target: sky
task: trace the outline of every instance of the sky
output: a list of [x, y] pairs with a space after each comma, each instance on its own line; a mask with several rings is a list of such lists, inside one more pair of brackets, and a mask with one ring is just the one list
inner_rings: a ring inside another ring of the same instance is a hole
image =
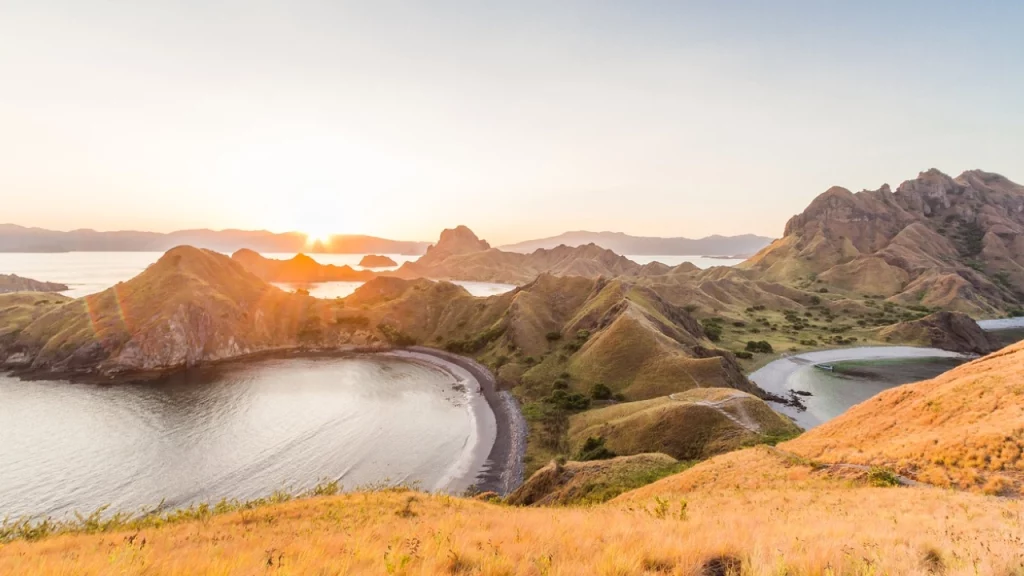
[[1024, 2], [652, 1], [306, 1], [216, 0], [194, 1], [0, 0], [0, 222], [59, 229], [130, 229], [235, 228], [324, 233], [363, 233], [399, 239], [433, 240], [441, 229], [464, 223], [495, 244], [583, 229], [620, 231], [638, 235], [700, 237], [714, 233], [780, 235], [785, 221], [833, 184], [857, 190], [897, 184], [933, 166], [951, 175], [979, 167], [1024, 183]]

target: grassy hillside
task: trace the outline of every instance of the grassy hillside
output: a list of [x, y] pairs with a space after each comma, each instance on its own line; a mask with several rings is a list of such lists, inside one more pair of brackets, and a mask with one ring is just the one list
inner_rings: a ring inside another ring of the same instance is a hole
[[610, 406], [575, 415], [571, 418], [568, 434], [571, 450], [577, 453], [589, 438], [602, 438], [607, 449], [619, 455], [661, 452], [681, 460], [700, 460], [747, 445], [789, 439], [801, 430], [758, 398], [733, 389], [701, 388], [658, 398]]
[[690, 465], [663, 454], [639, 454], [601, 460], [578, 462], [574, 461], [566, 462], [553, 461], [533, 474], [528, 480], [507, 498], [507, 504], [519, 506], [555, 506], [600, 504], [630, 490], [646, 485], [666, 476], [677, 473]]
[[976, 489], [995, 494], [1015, 494], [1020, 492], [1024, 470], [1024, 343], [1020, 343], [955, 369], [931, 380], [890, 389], [852, 408], [839, 417], [781, 446], [787, 450], [824, 462], [888, 466], [916, 479], [930, 484]]
[[926, 488], [876, 487], [866, 478], [849, 477], [763, 447], [725, 455], [599, 506], [576, 508], [517, 508], [473, 500], [403, 491], [367, 492], [300, 500], [225, 513], [198, 512], [158, 526], [143, 527], [87, 525], [77, 532], [0, 544], [0, 573], [50, 575], [152, 574], [156, 575], [341, 574], [622, 574], [862, 575], [867, 574], [931, 575], [1017, 574], [1021, 569], [1020, 543], [1024, 530], [1018, 520], [1024, 512], [1021, 501]]

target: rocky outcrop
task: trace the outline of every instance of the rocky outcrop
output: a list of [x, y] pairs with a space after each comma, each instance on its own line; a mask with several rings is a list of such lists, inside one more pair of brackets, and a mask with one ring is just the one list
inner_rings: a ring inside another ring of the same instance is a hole
[[844, 292], [880, 295], [902, 305], [918, 304], [983, 315], [996, 315], [1019, 306], [1024, 294], [1024, 188], [998, 175], [975, 170], [953, 178], [932, 169], [900, 185], [894, 193], [886, 184], [877, 190], [854, 193], [839, 187], [831, 188], [811, 202], [807, 209], [787, 222], [784, 236], [740, 266], [758, 272], [764, 279], [803, 286], [817, 285]]
[[61, 292], [69, 289], [68, 285], [57, 283], [40, 281], [22, 277], [13, 274], [7, 275], [0, 274], [0, 294], [26, 291], [29, 292]]
[[384, 268], [397, 266], [397, 263], [389, 257], [381, 255], [366, 255], [359, 261], [359, 266], [366, 268]]
[[[271, 350], [305, 346], [334, 346], [346, 343], [364, 343], [372, 340], [367, 325], [338, 323], [332, 303], [279, 290], [249, 272], [237, 262], [215, 252], [186, 247], [172, 249], [138, 276], [97, 294], [49, 307], [19, 325], [15, 337], [0, 342], [0, 357], [16, 356], [35, 371], [100, 373], [107, 374], [136, 371], [167, 370]], [[0, 322], [11, 324], [10, 318], [0, 314]]]
[[417, 261], [404, 264], [394, 275], [404, 278], [424, 278], [492, 282], [523, 285], [542, 275], [598, 277], [636, 276], [648, 273], [663, 273], [668, 269], [662, 265], [650, 265], [644, 267], [611, 251], [592, 244], [574, 247], [560, 246], [550, 249], [540, 249], [528, 254], [508, 252], [492, 248], [465, 226], [442, 232], [440, 241]]
[[980, 328], [976, 322], [965, 314], [953, 312], [938, 312], [917, 320], [900, 323], [883, 329], [880, 333], [881, 337], [904, 343], [917, 343], [921, 345], [969, 354], [985, 355], [1000, 348], [998, 342], [987, 332]]
[[310, 283], [334, 281], [368, 281], [377, 275], [373, 271], [356, 270], [349, 266], [323, 265], [304, 254], [299, 254], [288, 260], [279, 260], [266, 258], [252, 250], [242, 249], [232, 254], [232, 259], [263, 280], [269, 282], [294, 283]]

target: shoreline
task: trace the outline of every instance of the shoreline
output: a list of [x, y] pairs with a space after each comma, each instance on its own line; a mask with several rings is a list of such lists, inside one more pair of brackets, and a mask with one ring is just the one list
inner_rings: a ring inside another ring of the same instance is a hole
[[475, 486], [480, 492], [494, 492], [503, 496], [515, 490], [524, 480], [524, 462], [526, 442], [526, 423], [519, 409], [517, 401], [508, 391], [499, 391], [495, 380], [489, 369], [472, 359], [437, 349], [419, 346], [413, 346], [401, 350], [427, 356], [456, 366], [469, 373], [480, 387], [480, 392], [494, 416], [495, 428], [494, 441], [487, 454], [483, 469], [477, 476]]
[[[864, 360], [883, 360], [937, 358], [971, 359], [973, 356], [936, 348], [905, 346], [865, 346], [853, 348], [840, 348], [810, 351], [783, 357], [775, 360], [747, 375], [748, 379], [757, 386], [772, 395], [783, 398], [790, 397], [791, 393], [789, 383], [792, 376], [800, 370], [817, 364]], [[800, 420], [799, 415], [803, 410], [781, 402], [769, 400], [768, 402], [774, 410], [796, 421]]]
[[[66, 380], [72, 383], [87, 383], [104, 385], [157, 380], [182, 371], [215, 369], [265, 360], [328, 357], [339, 357], [362, 354], [392, 354], [401, 357], [403, 351], [410, 355], [405, 358], [425, 362], [455, 375], [452, 366], [466, 372], [480, 388], [480, 393], [494, 419], [493, 433], [494, 441], [485, 454], [481, 448], [474, 460], [482, 460], [474, 480], [468, 484], [483, 492], [489, 491], [504, 495], [513, 492], [524, 480], [524, 464], [526, 440], [526, 423], [513, 396], [507, 391], [499, 391], [494, 378], [489, 369], [472, 359], [437, 349], [420, 346], [406, 347], [345, 345], [331, 348], [306, 348], [294, 346], [275, 347], [230, 357], [206, 360], [192, 366], [180, 366], [157, 370], [104, 373], [96, 371], [52, 371], [0, 364], [0, 373], [8, 373], [22, 380]], [[480, 430], [479, 411], [472, 413], [476, 421], [477, 435], [490, 436], [490, 430]]]

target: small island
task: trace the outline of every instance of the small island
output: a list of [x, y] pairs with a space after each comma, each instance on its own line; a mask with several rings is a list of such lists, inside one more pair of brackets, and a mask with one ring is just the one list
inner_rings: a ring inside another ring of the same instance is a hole
[[388, 256], [368, 254], [361, 259], [358, 266], [365, 268], [378, 268], [395, 267], [399, 264]]
[[8, 275], [0, 274], [0, 293], [25, 292], [60, 292], [69, 290], [68, 285], [57, 283], [40, 281], [22, 277], [11, 274]]

